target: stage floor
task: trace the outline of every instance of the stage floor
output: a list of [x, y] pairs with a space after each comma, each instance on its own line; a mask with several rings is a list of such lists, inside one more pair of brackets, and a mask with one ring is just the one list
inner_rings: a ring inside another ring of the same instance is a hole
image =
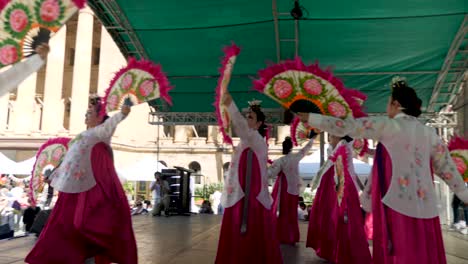
[[[217, 247], [221, 217], [214, 215], [202, 215], [163, 217], [154, 217], [142, 215], [133, 217], [134, 228], [138, 245], [139, 264], [162, 263], [166, 264], [191, 263], [197, 264], [214, 263]], [[24, 258], [35, 243], [35, 236], [0, 241], [0, 264], [13, 264], [23, 263]], [[300, 222], [301, 240], [295, 247], [283, 245], [282, 250], [284, 263], [327, 263], [318, 258], [312, 249], [305, 247], [305, 242], [308, 222]], [[448, 263], [453, 264], [468, 263], [468, 237], [452, 231], [444, 231], [444, 240]]]

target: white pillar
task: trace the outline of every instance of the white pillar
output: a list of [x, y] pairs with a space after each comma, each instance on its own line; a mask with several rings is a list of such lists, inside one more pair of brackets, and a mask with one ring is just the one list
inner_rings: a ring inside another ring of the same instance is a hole
[[[9, 105], [9, 101], [10, 93], [7, 93], [1, 97], [0, 98], [0, 133], [2, 133], [6, 131], [8, 119]], [[0, 70], [0, 74], [5, 71], [9, 69], [12, 66], [7, 66], [9, 67], [5, 67]]]
[[87, 109], [90, 86], [91, 72], [92, 48], [93, 28], [94, 18], [90, 9], [87, 7], [80, 11], [78, 20], [75, 51], [73, 75], [70, 118], [70, 134], [77, 134], [85, 129], [84, 118]]
[[46, 70], [44, 90], [44, 102], [42, 122], [42, 131], [46, 134], [56, 134], [63, 129], [63, 125], [64, 109], [62, 101], [63, 80], [64, 68], [66, 37], [67, 28], [64, 25], [51, 39], [49, 44], [51, 48], [47, 61]]
[[207, 143], [210, 143], [217, 142], [217, 127], [215, 126], [209, 125], [208, 128]]
[[190, 128], [190, 126], [186, 126], [178, 125], [176, 126], [175, 127], [174, 142], [177, 143], [187, 143], [188, 139], [187, 134], [187, 128]]
[[290, 126], [289, 126], [283, 125], [285, 126], [277, 126], [277, 144], [282, 144], [282, 143], [288, 135], [289, 137], [290, 135]]
[[101, 35], [100, 58], [98, 80], [98, 94], [102, 96], [104, 95], [104, 93], [113, 77], [115, 72], [116, 72], [127, 64], [126, 60], [110, 35], [107, 31], [104, 26], [102, 26]]
[[13, 129], [16, 134], [30, 134], [33, 127], [34, 121], [35, 97], [36, 87], [37, 73], [33, 73], [18, 86], [16, 101], [14, 106], [13, 119]]
[[2, 133], [6, 131], [7, 122], [8, 116], [8, 108], [9, 96], [9, 92], [1, 97], [0, 98], [0, 133]]

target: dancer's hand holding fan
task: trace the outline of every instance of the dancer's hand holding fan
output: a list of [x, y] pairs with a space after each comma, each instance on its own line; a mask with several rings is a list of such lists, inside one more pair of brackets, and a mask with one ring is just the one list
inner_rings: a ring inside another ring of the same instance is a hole
[[38, 47], [43, 44], [47, 44], [53, 32], [57, 32], [79, 9], [83, 7], [86, 2], [85, 0], [2, 0], [0, 3], [0, 68], [17, 62], [24, 58], [35, 54]]
[[308, 126], [307, 122], [301, 122], [300, 118], [299, 117], [295, 117], [291, 125], [290, 130], [291, 138], [295, 146], [301, 145], [305, 142], [316, 136], [320, 132], [312, 127]]
[[[341, 80], [333, 76], [331, 72], [323, 70], [316, 64], [308, 65], [304, 64], [300, 58], [273, 65], [263, 70], [259, 71], [259, 79], [254, 81], [254, 88], [268, 96], [293, 113], [304, 113], [301, 118], [303, 122], [307, 122], [308, 113], [317, 113], [341, 118], [360, 117], [365, 116], [359, 100], [365, 101], [366, 96], [358, 91], [345, 88]], [[293, 123], [296, 127], [292, 136], [296, 136], [296, 142], [301, 140], [300, 135], [293, 135], [297, 133], [308, 136], [307, 131], [314, 130], [306, 124]]]
[[356, 156], [363, 157], [369, 154], [369, 143], [367, 139], [354, 139], [352, 145], [355, 158]]
[[220, 76], [218, 80], [218, 84], [216, 88], [216, 92], [215, 109], [221, 134], [223, 135], [223, 139], [225, 143], [232, 144], [232, 128], [231, 119], [227, 110], [227, 106], [231, 103], [224, 102], [227, 100], [232, 100], [229, 94], [227, 89], [230, 81], [232, 72], [237, 56], [240, 52], [240, 49], [234, 44], [224, 49], [225, 56], [222, 61], [222, 66], [220, 70]]
[[161, 70], [161, 66], [157, 65], [150, 61], [144, 60], [137, 61], [136, 59], [130, 58], [127, 66], [116, 73], [108, 88], [104, 97], [104, 107], [100, 110], [107, 113], [119, 110], [121, 109], [123, 105], [128, 107], [146, 102], [158, 98], [164, 99], [167, 103], [172, 104], [171, 99], [168, 93], [171, 87], [166, 76]]

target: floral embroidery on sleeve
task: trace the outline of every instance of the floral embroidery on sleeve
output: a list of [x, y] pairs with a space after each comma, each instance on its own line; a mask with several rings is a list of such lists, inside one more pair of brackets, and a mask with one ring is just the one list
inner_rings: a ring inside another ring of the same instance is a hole
[[345, 127], [344, 126], [344, 122], [340, 120], [337, 120], [335, 124], [337, 124], [335, 125], [341, 128]]
[[369, 120], [364, 120], [363, 123], [363, 127], [366, 129], [372, 129], [373, 127], [373, 122]]
[[400, 176], [398, 182], [399, 182], [400, 190], [404, 192], [408, 191], [407, 190], [408, 185], [409, 187], [409, 180], [408, 176]]
[[425, 200], [426, 198], [426, 190], [424, 188], [420, 188], [417, 190], [417, 194], [420, 199]]

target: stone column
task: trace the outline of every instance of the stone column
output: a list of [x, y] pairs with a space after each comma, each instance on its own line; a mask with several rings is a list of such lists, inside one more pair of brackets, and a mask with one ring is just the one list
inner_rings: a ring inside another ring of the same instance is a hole
[[210, 143], [216, 142], [215, 141], [216, 138], [215, 133], [215, 126], [209, 125], [208, 128], [207, 137], [207, 141], [205, 142]]
[[104, 93], [113, 77], [115, 72], [116, 72], [127, 64], [126, 60], [110, 35], [107, 31], [104, 26], [102, 26], [101, 35], [100, 60], [98, 80], [98, 94], [102, 96], [104, 95]]
[[174, 142], [175, 143], [187, 143], [188, 139], [187, 134], [187, 129], [191, 127], [190, 126], [186, 126], [178, 125], [176, 127], [175, 125]]
[[282, 125], [284, 126], [277, 126], [277, 144], [282, 144], [282, 143], [287, 136], [290, 136], [290, 126]]
[[91, 72], [92, 49], [93, 27], [94, 18], [90, 9], [87, 7], [80, 11], [78, 20], [75, 51], [73, 75], [71, 99], [70, 126], [70, 133], [74, 135], [79, 133], [85, 129], [84, 118], [87, 109], [90, 86]]
[[[4, 133], [5, 132], [7, 127], [9, 106], [9, 101], [10, 93], [7, 93], [1, 97], [0, 98], [0, 133]], [[0, 70], [0, 74], [5, 71], [9, 69], [11, 67], [5, 67]]]
[[67, 28], [64, 25], [54, 36], [49, 42], [51, 49], [47, 59], [44, 92], [44, 102], [42, 124], [42, 129], [43, 133], [50, 135], [56, 134], [63, 129], [63, 125], [64, 109], [62, 101], [63, 80], [64, 68], [66, 37]]
[[13, 124], [12, 128], [16, 134], [30, 134], [34, 123], [35, 96], [36, 88], [37, 73], [33, 73], [18, 86], [16, 101], [14, 105], [13, 118]]

